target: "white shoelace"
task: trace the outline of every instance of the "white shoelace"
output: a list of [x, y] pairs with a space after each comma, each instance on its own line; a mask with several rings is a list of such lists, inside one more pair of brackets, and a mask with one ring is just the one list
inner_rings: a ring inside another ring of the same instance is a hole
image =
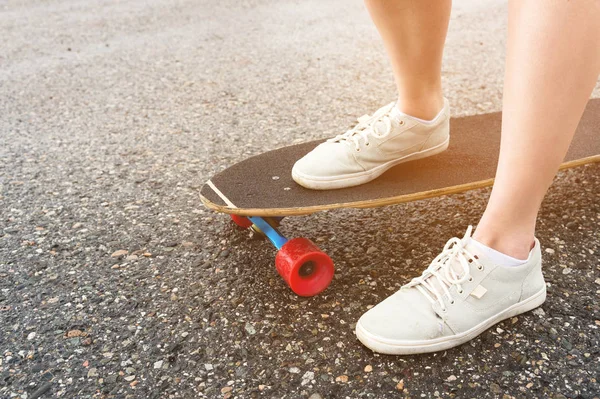
[[[404, 287], [415, 287], [424, 295], [429, 299], [432, 304], [438, 302], [442, 311], [446, 311], [444, 300], [444, 296], [450, 299], [450, 304], [455, 302], [448, 288], [456, 284], [458, 294], [464, 292], [461, 284], [472, 279], [470, 272], [470, 266], [475, 265], [479, 270], [483, 270], [483, 266], [478, 261], [478, 257], [472, 254], [465, 249], [463, 243], [471, 236], [472, 226], [469, 226], [463, 240], [455, 237], [449, 240], [444, 247], [443, 251], [435, 258], [427, 269], [420, 276], [413, 279]], [[460, 265], [459, 273], [455, 269], [456, 264]], [[443, 292], [438, 289], [441, 288]]]
[[[373, 135], [377, 137], [383, 137], [391, 132], [391, 121], [389, 114], [395, 103], [392, 102], [376, 111], [372, 116], [365, 115], [358, 118], [358, 124], [351, 129], [340, 135], [326, 141], [329, 142], [342, 142], [352, 144], [354, 144], [356, 151], [360, 151], [360, 139], [362, 138], [367, 147], [369, 144], [369, 136]], [[379, 122], [383, 122], [385, 127], [384, 132], [379, 132], [374, 126]]]

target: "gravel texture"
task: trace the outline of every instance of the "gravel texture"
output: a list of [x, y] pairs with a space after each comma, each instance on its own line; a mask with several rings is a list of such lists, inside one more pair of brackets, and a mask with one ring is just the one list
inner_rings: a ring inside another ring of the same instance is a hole
[[[336, 261], [337, 274], [329, 290], [310, 299], [295, 297], [273, 268], [274, 251], [267, 243], [233, 227], [227, 217], [202, 209], [197, 190], [214, 173], [244, 157], [288, 144], [340, 133], [357, 117], [393, 99], [393, 83], [383, 49], [360, 1], [351, 1], [198, 1], [8, 0], [0, 3], [0, 358], [0, 398], [378, 398], [390, 397], [521, 398], [598, 398], [600, 392], [600, 164], [561, 172], [543, 204], [538, 226], [550, 296], [540, 309], [504, 322], [459, 348], [436, 354], [406, 357], [377, 356], [360, 345], [352, 331], [359, 316], [423, 269], [450, 237], [463, 234], [468, 223], [476, 223], [490, 192], [484, 190], [372, 210], [342, 210], [286, 219], [282, 230], [292, 236], [309, 236]], [[500, 109], [506, 12], [504, 1], [456, 1], [445, 58], [444, 85], [456, 116]]]

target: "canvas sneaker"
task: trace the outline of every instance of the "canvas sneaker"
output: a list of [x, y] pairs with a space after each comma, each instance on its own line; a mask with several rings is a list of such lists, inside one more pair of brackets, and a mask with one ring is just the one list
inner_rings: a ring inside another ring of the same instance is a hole
[[454, 238], [448, 241], [441, 253], [422, 274], [404, 286], [400, 290], [363, 314], [356, 326], [357, 337], [366, 346], [375, 352], [398, 355], [423, 353], [444, 350], [464, 343], [474, 338], [496, 323], [540, 306], [546, 299], [546, 287], [542, 273], [540, 244], [537, 238], [526, 262], [519, 266], [504, 266], [493, 263], [478, 253], [470, 239], [471, 226], [462, 239]]
[[295, 163], [292, 170], [292, 177], [299, 184], [307, 188], [321, 190], [342, 188], [363, 184], [376, 178], [397, 164], [437, 154], [447, 149], [449, 144], [449, 124], [450, 114], [448, 102], [445, 98], [443, 108], [435, 118], [430, 121], [426, 121], [404, 114], [392, 103], [381, 108], [371, 116], [367, 115], [360, 117], [356, 126], [344, 133], [324, 142]]

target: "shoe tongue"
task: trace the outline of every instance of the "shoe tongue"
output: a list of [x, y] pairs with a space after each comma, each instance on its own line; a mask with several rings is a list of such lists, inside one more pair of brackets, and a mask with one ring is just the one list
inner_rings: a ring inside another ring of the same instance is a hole
[[376, 135], [383, 135], [387, 133], [387, 128], [386, 124], [383, 119], [387, 115], [390, 119], [393, 112], [396, 112], [396, 107], [391, 104], [388, 104], [377, 111], [370, 117], [374, 120], [368, 123], [371, 127]]
[[389, 114], [390, 119], [391, 119], [397, 123], [399, 123], [400, 119], [403, 117], [407, 117], [408, 115], [399, 110], [395, 103]]
[[384, 135], [386, 132], [386, 126], [385, 122], [379, 120], [372, 123], [372, 127], [376, 135]]

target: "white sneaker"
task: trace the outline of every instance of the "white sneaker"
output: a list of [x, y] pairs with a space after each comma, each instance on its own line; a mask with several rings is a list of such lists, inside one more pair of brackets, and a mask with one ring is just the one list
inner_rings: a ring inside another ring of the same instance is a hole
[[366, 346], [376, 352], [388, 354], [416, 354], [444, 350], [464, 343], [474, 338], [496, 323], [540, 306], [546, 299], [546, 288], [541, 269], [541, 256], [540, 245], [537, 239], [526, 263], [520, 266], [505, 266], [494, 264], [482, 256], [474, 255], [475, 249], [470, 241], [471, 227], [469, 227], [463, 239], [453, 238], [447, 242], [442, 252], [422, 274], [367, 312], [360, 318], [356, 326], [357, 337]]
[[448, 101], [444, 99], [444, 107], [432, 121], [424, 121], [404, 114], [395, 107], [395, 103], [391, 103], [381, 108], [371, 116], [366, 115], [358, 119], [358, 124], [347, 132], [321, 144], [305, 156], [296, 162], [292, 170], [292, 177], [299, 184], [307, 188], [320, 190], [341, 188], [359, 185], [371, 181], [399, 163], [426, 157], [442, 152], [448, 148], [449, 140], [449, 124], [450, 114]]

